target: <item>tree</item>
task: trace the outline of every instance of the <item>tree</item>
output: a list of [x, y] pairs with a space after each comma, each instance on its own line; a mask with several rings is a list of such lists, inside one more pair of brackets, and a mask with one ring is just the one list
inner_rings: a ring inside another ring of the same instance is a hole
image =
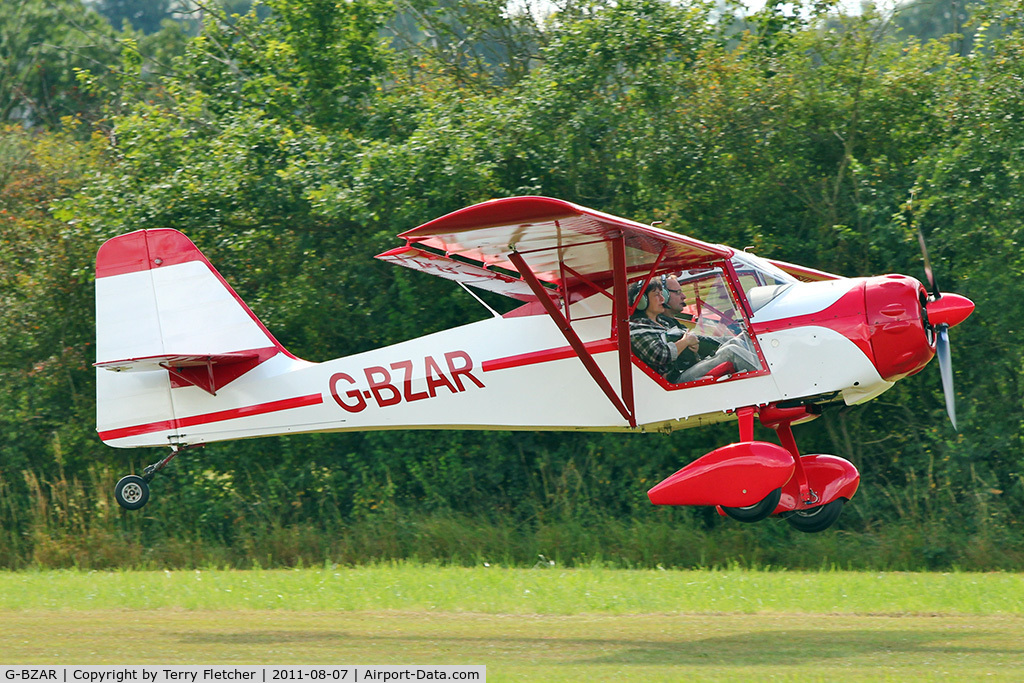
[[51, 210], [81, 187], [82, 178], [99, 166], [105, 146], [102, 137], [78, 142], [72, 132], [31, 134], [9, 124], [0, 129], [0, 168], [5, 169], [0, 177], [0, 346], [5, 350], [0, 359], [0, 432], [0, 459], [6, 475], [18, 481], [16, 473], [32, 464], [47, 473], [54, 464], [54, 448], [63, 449], [61, 456], [71, 465], [86, 463], [97, 450], [90, 426], [93, 414], [92, 361], [92, 245], [74, 227], [54, 218]]
[[924, 41], [948, 38], [955, 53], [966, 54], [972, 48], [974, 28], [969, 20], [981, 3], [976, 0], [916, 0], [897, 7], [894, 17], [895, 23], [908, 35]]
[[106, 17], [112, 26], [119, 29], [127, 22], [131, 27], [145, 34], [151, 34], [160, 30], [162, 22], [172, 17], [172, 0], [98, 0], [95, 5], [96, 11]]
[[[89, 436], [90, 261], [102, 240], [132, 229], [172, 226], [192, 237], [280, 340], [299, 356], [322, 360], [395, 342], [484, 316], [478, 305], [449, 282], [372, 261], [403, 230], [481, 199], [516, 194], [550, 194], [703, 238], [848, 275], [921, 271], [914, 227], [924, 229], [942, 286], [975, 298], [979, 311], [953, 334], [963, 434], [947, 430], [938, 379], [930, 368], [865, 407], [836, 408], [801, 432], [805, 452], [836, 451], [861, 467], [864, 484], [846, 528], [870, 533], [902, 515], [918, 527], [977, 532], [971, 543], [991, 542], [993, 529], [1014, 530], [1024, 496], [1020, 485], [1020, 352], [1016, 292], [1019, 201], [1022, 38], [1018, 2], [986, 4], [975, 53], [961, 58], [940, 41], [901, 40], [892, 22], [870, 10], [853, 17], [793, 13], [775, 2], [741, 28], [703, 4], [683, 5], [652, 0], [572, 3], [540, 27], [493, 4], [415, 4], [421, 24], [408, 28], [412, 5], [359, 0], [353, 2], [274, 0], [270, 16], [208, 13], [201, 31], [157, 74], [123, 34], [119, 58], [92, 72], [104, 101], [102, 137], [6, 133], [5, 237], [0, 272], [5, 357], [0, 402], [6, 409], [0, 463], [85, 476], [89, 454], [138, 467], [154, 455], [108, 451]], [[677, 512], [651, 510], [641, 488], [736, 435], [729, 425], [662, 436], [469, 433], [345, 434], [227, 444], [174, 464], [164, 492], [177, 516], [145, 529], [230, 543], [252, 531], [236, 512], [247, 504], [263, 525], [308, 525], [337, 531], [350, 521], [438, 513], [506, 515], [527, 527], [558, 519], [652, 520]], [[960, 361], [961, 348], [984, 349], [985, 363]], [[687, 520], [715, 529], [715, 513]]]
[[120, 49], [109, 26], [99, 15], [83, 6], [78, 0], [26, 0], [22, 2], [9, 2], [0, 4], [0, 122], [16, 121], [28, 126], [41, 125], [52, 128], [57, 127], [62, 117], [80, 114], [92, 119], [102, 103], [94, 94], [81, 89], [75, 71], [118, 62]]

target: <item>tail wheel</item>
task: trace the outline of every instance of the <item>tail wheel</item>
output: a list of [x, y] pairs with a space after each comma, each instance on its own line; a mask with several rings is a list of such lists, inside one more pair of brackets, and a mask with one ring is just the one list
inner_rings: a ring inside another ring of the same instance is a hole
[[148, 502], [150, 495], [150, 491], [147, 481], [141, 477], [134, 475], [129, 475], [120, 479], [115, 487], [114, 493], [117, 503], [123, 508], [129, 510], [136, 510], [141, 508]]
[[780, 487], [772, 491], [763, 499], [759, 502], [753, 505], [744, 507], [728, 507], [722, 506], [722, 508], [727, 515], [735, 520], [747, 523], [753, 523], [764, 519], [773, 513], [778, 505], [781, 498], [782, 488]]
[[797, 530], [808, 533], [815, 533], [823, 531], [835, 523], [841, 514], [845, 500], [839, 498], [824, 505], [795, 511], [786, 516], [786, 521]]

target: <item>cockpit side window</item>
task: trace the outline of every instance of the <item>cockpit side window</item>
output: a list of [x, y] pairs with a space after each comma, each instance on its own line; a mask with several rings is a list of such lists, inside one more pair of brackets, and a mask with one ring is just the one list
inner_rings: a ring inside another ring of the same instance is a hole
[[791, 284], [798, 282], [795, 278], [767, 261], [747, 252], [736, 252], [732, 259], [733, 267], [739, 277], [742, 288], [746, 292], [755, 287]]
[[635, 356], [671, 384], [684, 384], [711, 379], [725, 379], [764, 369], [753, 341], [747, 331], [746, 323], [721, 267], [669, 273], [643, 302], [630, 321], [631, 345]]

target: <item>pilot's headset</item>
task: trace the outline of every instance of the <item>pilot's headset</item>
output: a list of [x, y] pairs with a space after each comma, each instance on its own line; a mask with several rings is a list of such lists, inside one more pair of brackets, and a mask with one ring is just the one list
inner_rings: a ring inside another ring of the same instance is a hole
[[642, 312], [646, 310], [649, 304], [647, 292], [654, 283], [649, 283], [646, 288], [643, 280], [630, 285], [627, 291], [629, 304], [631, 306], [635, 305], [635, 312]]

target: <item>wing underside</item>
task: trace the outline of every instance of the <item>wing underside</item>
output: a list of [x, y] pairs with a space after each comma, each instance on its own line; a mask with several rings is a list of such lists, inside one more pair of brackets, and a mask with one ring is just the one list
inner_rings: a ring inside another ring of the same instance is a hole
[[731, 248], [704, 242], [555, 199], [543, 197], [513, 197], [485, 202], [454, 212], [401, 234], [407, 245], [380, 254], [377, 258], [524, 301], [531, 301], [537, 298], [516, 263], [524, 264], [552, 297], [566, 295], [582, 287], [602, 289], [611, 285], [614, 279], [616, 241], [623, 247], [626, 277], [634, 277], [658, 270], [695, 268], [732, 255]]

